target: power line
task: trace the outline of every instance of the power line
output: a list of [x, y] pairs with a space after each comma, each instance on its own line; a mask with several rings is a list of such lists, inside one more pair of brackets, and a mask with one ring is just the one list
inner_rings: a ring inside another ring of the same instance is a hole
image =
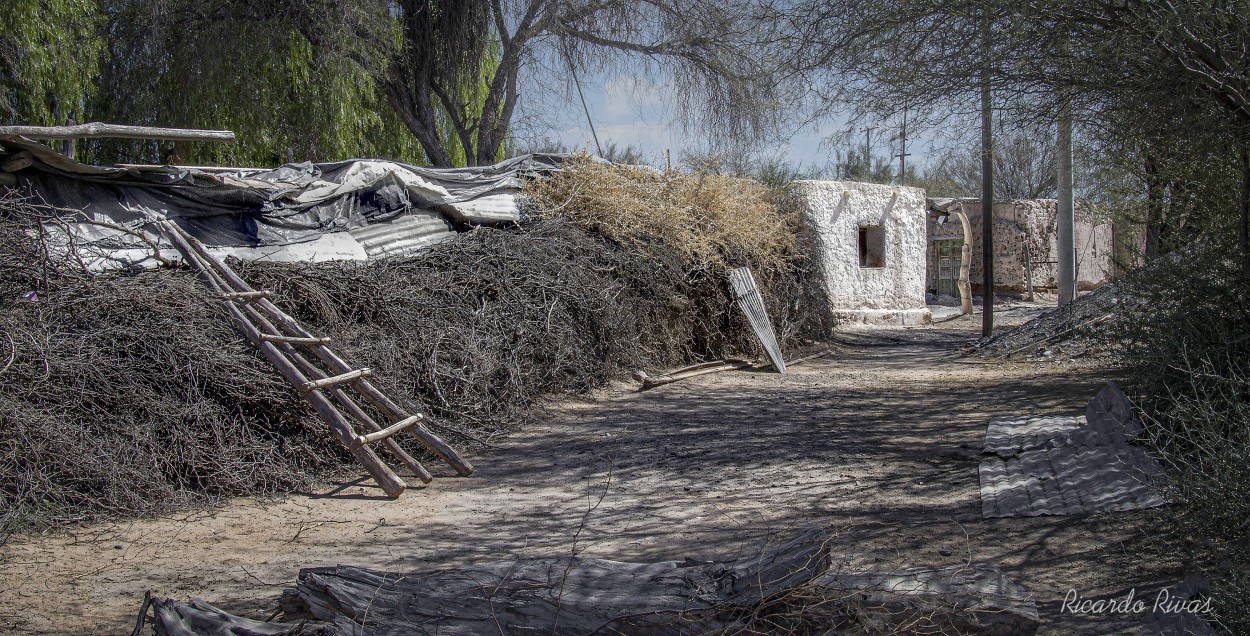
[[583, 107], [593, 139], [594, 139], [599, 156], [603, 157], [603, 151], [596, 133], [588, 108], [579, 79], [576, 73], [575, 67], [571, 59], [568, 59], [568, 65]]

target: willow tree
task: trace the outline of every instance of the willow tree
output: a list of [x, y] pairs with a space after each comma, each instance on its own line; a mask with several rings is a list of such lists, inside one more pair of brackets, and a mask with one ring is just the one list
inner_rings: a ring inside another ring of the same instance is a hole
[[8, 0], [0, 5], [0, 122], [39, 125], [64, 124], [67, 119], [83, 119], [85, 104], [91, 89], [101, 43], [98, 30], [101, 15], [94, 0]]
[[124, 0], [102, 4], [108, 17], [98, 96], [92, 111], [112, 120], [173, 126], [228, 127], [241, 134], [236, 147], [193, 147], [127, 143], [91, 144], [97, 159], [148, 159], [270, 163], [290, 157], [321, 159], [377, 154], [442, 166], [494, 163], [505, 149], [523, 90], [536, 77], [561, 80], [578, 71], [602, 71], [618, 64], [641, 65], [673, 82], [689, 120], [716, 119], [715, 133], [737, 135], [756, 131], [777, 108], [762, 61], [768, 57], [751, 53], [761, 40], [750, 26], [767, 17], [767, 3], [673, 0], [639, 3], [622, 0], [277, 0], [261, 3], [238, 0]]
[[253, 2], [240, 0], [125, 0], [107, 3], [106, 49], [91, 110], [97, 118], [133, 124], [204, 128], [231, 128], [239, 134], [236, 146], [126, 142], [92, 143], [93, 158], [103, 161], [222, 162], [246, 165], [270, 165], [293, 159], [331, 160], [359, 156], [380, 156], [418, 162], [425, 158], [400, 121], [378, 94], [375, 70], [385, 66], [387, 52], [395, 47], [398, 36], [383, 5], [336, 0]]
[[379, 80], [388, 102], [417, 140], [432, 164], [453, 165], [453, 155], [442, 132], [446, 126], [471, 164], [492, 163], [499, 155], [521, 98], [524, 72], [566, 77], [587, 69], [602, 71], [620, 65], [638, 65], [665, 77], [675, 90], [675, 102], [689, 121], [716, 121], [710, 132], [741, 137], [762, 131], [778, 110], [777, 94], [771, 90], [772, 75], [765, 64], [769, 57], [757, 53], [773, 35], [767, 4], [741, 0], [720, 3], [703, 0], [659, 0], [644, 3], [621, 0], [400, 0], [390, 7], [399, 24], [400, 42]]

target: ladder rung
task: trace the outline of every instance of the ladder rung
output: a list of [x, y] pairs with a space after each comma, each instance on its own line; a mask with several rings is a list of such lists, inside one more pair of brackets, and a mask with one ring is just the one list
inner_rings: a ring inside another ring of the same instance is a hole
[[267, 298], [271, 296], [270, 292], [266, 290], [259, 291], [227, 292], [222, 294], [223, 298], [230, 300], [246, 302], [262, 298]]
[[397, 423], [378, 431], [363, 435], [357, 436], [354, 441], [355, 445], [364, 445], [382, 441], [417, 424], [424, 419], [422, 415], [418, 414], [404, 419]]
[[362, 369], [350, 371], [346, 373], [339, 375], [311, 381], [304, 383], [301, 387], [301, 391], [306, 393], [315, 390], [335, 385], [354, 381], [360, 378], [371, 375], [371, 371], [368, 367]]
[[303, 345], [324, 345], [329, 344], [331, 338], [325, 337], [300, 337], [270, 334], [260, 334], [260, 340], [267, 342], [274, 342]]

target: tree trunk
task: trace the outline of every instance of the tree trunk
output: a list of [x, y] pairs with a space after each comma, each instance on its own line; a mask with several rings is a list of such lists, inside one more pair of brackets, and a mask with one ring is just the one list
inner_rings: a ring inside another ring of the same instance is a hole
[[963, 203], [959, 202], [959, 209], [954, 212], [960, 220], [963, 233], [963, 243], [961, 249], [961, 255], [958, 285], [961, 301], [961, 308], [962, 314], [971, 316], [974, 312], [973, 308], [970, 278], [972, 231], [969, 221], [963, 209]]
[[[388, 101], [421, 146], [429, 163], [436, 167], [452, 167], [452, 160], [443, 145], [437, 126], [433, 111], [433, 107], [428, 90], [417, 90], [418, 95], [414, 95], [408, 80], [393, 75], [385, 82], [385, 93]], [[403, 71], [391, 71], [398, 74]]]
[[1028, 592], [990, 564], [973, 562], [938, 568], [915, 568], [894, 572], [849, 573], [830, 566], [825, 532], [816, 530], [785, 543], [773, 543], [736, 561], [674, 561], [634, 563], [574, 557], [523, 558], [424, 572], [390, 573], [345, 566], [301, 569], [297, 588], [286, 590], [280, 602], [286, 624], [262, 623], [234, 617], [199, 600], [188, 606], [171, 600], [153, 599], [157, 634], [238, 633], [290, 636], [327, 633], [390, 636], [417, 634], [635, 634], [642, 635], [724, 633], [935, 633], [1031, 635], [1039, 628], [1037, 609]]
[[1147, 213], [1145, 233], [1145, 257], [1147, 261], [1157, 258], [1162, 252], [1161, 238], [1164, 219], [1163, 189], [1159, 179], [1157, 162], [1152, 155], [1147, 154], [1144, 163], [1144, 169], [1146, 180]]
[[526, 34], [518, 30], [503, 50], [499, 66], [491, 83], [481, 118], [478, 123], [477, 154], [469, 158], [479, 165], [487, 165], [495, 163], [499, 151], [506, 140], [508, 130], [518, 97], [517, 84], [521, 59], [526, 41]]

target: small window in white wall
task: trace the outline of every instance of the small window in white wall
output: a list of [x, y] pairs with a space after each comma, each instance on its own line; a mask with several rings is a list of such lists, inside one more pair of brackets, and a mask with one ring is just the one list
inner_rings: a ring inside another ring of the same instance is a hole
[[885, 267], [885, 244], [883, 227], [879, 225], [859, 226], [858, 231], [859, 265], [863, 268], [880, 268]]

